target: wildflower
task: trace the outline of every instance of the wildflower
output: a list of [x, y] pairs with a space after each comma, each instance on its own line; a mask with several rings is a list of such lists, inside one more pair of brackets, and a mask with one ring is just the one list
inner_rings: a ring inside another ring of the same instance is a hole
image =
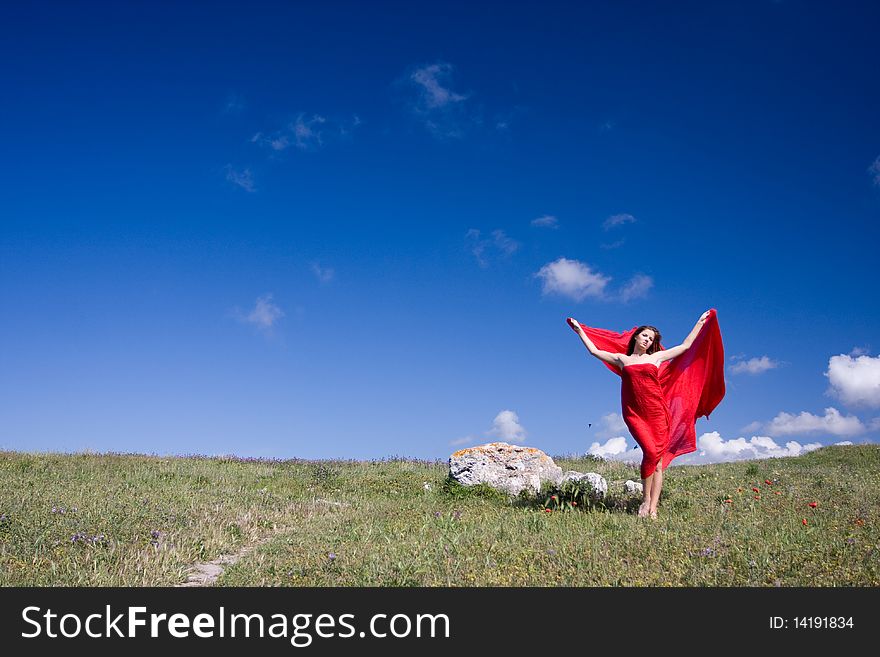
[[809, 525], [808, 524], [808, 522], [806, 518], [803, 518], [802, 520], [802, 524], [805, 526]]
[[766, 479], [765, 482], [766, 485], [772, 485], [772, 481], [768, 479]]
[[434, 513], [434, 517], [438, 518], [442, 515], [440, 511], [435, 511]]
[[810, 502], [809, 505], [812, 508], [816, 508], [818, 505], [818, 503], [814, 501], [815, 502]]
[[556, 555], [556, 551], [553, 549], [548, 549], [547, 552], [547, 554], [551, 556], [555, 556]]
[[773, 492], [776, 494], [779, 495], [781, 494], [781, 491], [777, 490]]
[[706, 557], [710, 557], [715, 556], [715, 552], [713, 548], [709, 547], [707, 547], [701, 551], [701, 555]]
[[152, 530], [151, 533], [151, 537], [154, 539], [158, 539], [160, 535], [160, 531], [158, 530]]
[[855, 524], [858, 526], [863, 526], [864, 524], [864, 519], [860, 518], [858, 518], [855, 520]]
[[545, 508], [544, 511], [547, 513], [549, 513], [553, 511], [549, 508]]
[[461, 511], [456, 510], [453, 515], [453, 519], [455, 520], [459, 520], [461, 517]]
[[328, 558], [331, 562], [335, 560], [336, 558], [336, 554], [332, 552], [328, 553]]
[[577, 502], [576, 501], [572, 501], [572, 504], [573, 506], [577, 506]]
[[760, 499], [760, 495], [756, 495], [755, 494], [754, 499], [758, 500]]
[[724, 502], [727, 503], [732, 503], [732, 499], [725, 499]]
[[753, 487], [752, 490], [753, 491], [758, 494], [759, 490], [757, 487]]
[[557, 495], [553, 495], [552, 494], [551, 499], [556, 500], [558, 499]]

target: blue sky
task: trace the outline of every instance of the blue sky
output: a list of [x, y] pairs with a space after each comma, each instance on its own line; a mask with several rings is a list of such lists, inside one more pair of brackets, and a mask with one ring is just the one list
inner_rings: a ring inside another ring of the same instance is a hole
[[682, 341], [704, 310], [716, 307], [726, 350], [727, 395], [711, 417], [696, 423], [701, 443], [693, 461], [787, 454], [842, 441], [876, 442], [880, 434], [880, 349], [875, 256], [880, 230], [880, 94], [876, 74], [877, 4], [754, 1], [741, 3], [482, 3], [19, 3], [1, 8], [0, 198], [0, 449], [321, 458], [445, 458], [456, 449], [495, 440], [524, 443], [552, 454], [599, 453], [623, 458], [636, 445], [619, 420], [619, 379], [586, 352], [564, 318], [620, 331], [647, 322], [660, 327], [667, 347]]

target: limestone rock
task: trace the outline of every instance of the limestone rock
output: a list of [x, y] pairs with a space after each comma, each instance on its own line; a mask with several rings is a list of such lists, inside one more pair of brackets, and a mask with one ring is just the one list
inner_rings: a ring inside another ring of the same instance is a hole
[[632, 480], [627, 480], [624, 484], [624, 489], [626, 493], [630, 494], [634, 493], [643, 494], [643, 484]]
[[591, 489], [591, 496], [595, 499], [602, 499], [606, 496], [608, 488], [606, 479], [597, 473], [582, 473], [575, 471], [566, 471], [562, 479], [562, 483], [569, 481], [580, 483], [587, 482]]
[[514, 496], [518, 495], [523, 489], [533, 493], [538, 493], [544, 481], [557, 485], [562, 481], [562, 469], [556, 465], [552, 459], [539, 449], [500, 442], [495, 442], [457, 451], [449, 457], [449, 474], [456, 482], [467, 486], [483, 483]]

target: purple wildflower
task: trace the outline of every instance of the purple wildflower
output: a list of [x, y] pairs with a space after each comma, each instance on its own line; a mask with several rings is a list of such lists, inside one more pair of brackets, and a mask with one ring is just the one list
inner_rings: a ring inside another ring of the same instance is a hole
[[434, 513], [434, 517], [438, 518], [442, 515], [440, 511], [435, 511]]
[[701, 555], [707, 557], [714, 557], [715, 555], [715, 551], [712, 547], [707, 547], [701, 551]]
[[336, 554], [332, 552], [328, 553], [328, 558], [331, 562], [335, 560], [336, 558]]
[[460, 511], [456, 510], [453, 515], [454, 520], [458, 520], [460, 519], [462, 514], [461, 513]]

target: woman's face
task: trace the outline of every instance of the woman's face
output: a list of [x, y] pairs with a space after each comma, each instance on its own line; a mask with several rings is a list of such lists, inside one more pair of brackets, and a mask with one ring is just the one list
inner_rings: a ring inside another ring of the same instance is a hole
[[649, 329], [644, 329], [638, 336], [636, 342], [640, 347], [642, 351], [646, 351], [650, 348], [654, 341], [655, 335], [653, 331]]

